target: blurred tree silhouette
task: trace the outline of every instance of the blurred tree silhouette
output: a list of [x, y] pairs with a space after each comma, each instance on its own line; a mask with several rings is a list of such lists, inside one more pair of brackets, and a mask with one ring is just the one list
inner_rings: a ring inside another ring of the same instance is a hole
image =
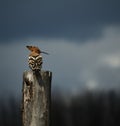
[[[65, 100], [59, 95], [56, 97], [52, 99], [51, 114], [51, 126], [96, 126], [120, 126], [120, 94], [115, 93], [114, 91], [110, 91], [109, 93], [105, 93], [101, 92], [97, 93], [87, 92], [81, 95], [79, 95], [76, 97], [72, 97], [70, 100], [69, 104], [66, 104]], [[21, 119], [21, 112], [20, 108], [21, 102], [20, 100], [17, 101], [12, 95], [6, 103], [3, 99], [0, 99], [0, 126], [22, 126]]]
[[20, 103], [19, 105], [20, 101], [17, 101], [13, 98], [15, 97], [11, 97], [6, 103], [2, 98], [0, 101], [0, 126], [21, 126], [21, 113], [20, 110], [21, 112], [20, 107]]

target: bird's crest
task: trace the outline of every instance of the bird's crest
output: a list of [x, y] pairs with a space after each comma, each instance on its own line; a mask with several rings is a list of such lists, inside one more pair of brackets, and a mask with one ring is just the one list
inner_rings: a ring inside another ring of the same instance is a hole
[[48, 55], [48, 53], [40, 50], [38, 47], [34, 46], [26, 46], [31, 52], [30, 56], [31, 55], [40, 55], [40, 53], [43, 53]]

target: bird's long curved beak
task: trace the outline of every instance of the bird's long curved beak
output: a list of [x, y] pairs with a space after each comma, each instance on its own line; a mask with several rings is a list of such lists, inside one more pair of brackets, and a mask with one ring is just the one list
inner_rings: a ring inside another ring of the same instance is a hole
[[49, 53], [42, 51], [40, 52], [48, 55], [49, 55]]

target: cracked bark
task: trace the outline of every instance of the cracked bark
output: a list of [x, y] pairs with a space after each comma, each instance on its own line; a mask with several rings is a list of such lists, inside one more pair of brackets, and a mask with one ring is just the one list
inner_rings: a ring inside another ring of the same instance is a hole
[[23, 84], [22, 95], [23, 93], [22, 102], [22, 122], [23, 126], [50, 126], [50, 113], [51, 95], [51, 85], [52, 73], [48, 71], [40, 71], [42, 72], [36, 71], [37, 72], [29, 71], [25, 71], [23, 75]]

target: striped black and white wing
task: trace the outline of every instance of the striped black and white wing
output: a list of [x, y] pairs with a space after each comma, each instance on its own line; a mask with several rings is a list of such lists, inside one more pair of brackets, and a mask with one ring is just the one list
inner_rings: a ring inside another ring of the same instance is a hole
[[29, 56], [28, 61], [28, 62], [30, 69], [34, 70], [32, 71], [37, 70], [41, 70], [43, 61], [42, 60], [42, 56], [40, 55], [36, 56], [37, 57], [33, 56]]

